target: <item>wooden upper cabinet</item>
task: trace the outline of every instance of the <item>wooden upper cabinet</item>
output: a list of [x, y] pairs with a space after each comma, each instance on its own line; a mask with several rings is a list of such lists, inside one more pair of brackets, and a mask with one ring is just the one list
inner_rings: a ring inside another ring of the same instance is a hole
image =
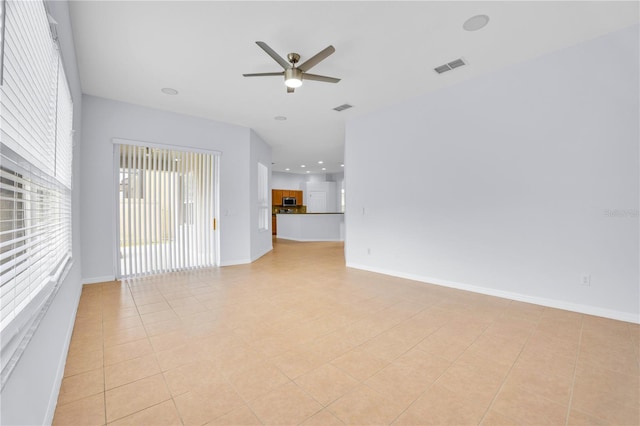
[[283, 197], [296, 197], [296, 205], [300, 206], [304, 205], [303, 191], [299, 190], [290, 190], [276, 189], [272, 189], [272, 206], [281, 206]]
[[279, 206], [283, 205], [282, 204], [282, 200], [283, 196], [286, 196], [282, 193], [285, 191], [281, 190], [275, 189], [273, 190], [272, 191], [272, 205]]

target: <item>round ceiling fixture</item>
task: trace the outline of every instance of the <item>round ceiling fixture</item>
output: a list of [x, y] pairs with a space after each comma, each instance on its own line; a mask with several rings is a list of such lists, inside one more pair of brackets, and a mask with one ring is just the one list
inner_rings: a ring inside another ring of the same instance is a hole
[[163, 88], [161, 89], [162, 93], [169, 95], [177, 95], [178, 93], [178, 91], [172, 88]]
[[476, 31], [481, 29], [487, 25], [489, 21], [489, 17], [486, 15], [475, 15], [465, 21], [463, 25], [463, 29], [467, 31]]

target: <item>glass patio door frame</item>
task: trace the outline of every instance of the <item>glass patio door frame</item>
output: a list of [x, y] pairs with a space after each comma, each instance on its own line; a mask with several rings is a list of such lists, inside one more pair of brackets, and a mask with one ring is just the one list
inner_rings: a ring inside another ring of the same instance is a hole
[[113, 227], [115, 236], [113, 245], [114, 249], [113, 257], [114, 267], [117, 279], [126, 278], [130, 278], [123, 275], [121, 258], [120, 233], [120, 175], [121, 171], [120, 162], [120, 145], [126, 145], [153, 148], [165, 150], [212, 155], [213, 163], [213, 181], [212, 188], [214, 192], [213, 197], [213, 218], [211, 218], [211, 222], [213, 237], [213, 251], [214, 255], [213, 266], [216, 267], [220, 265], [220, 252], [219, 229], [220, 205], [219, 201], [220, 185], [219, 180], [221, 152], [213, 150], [207, 150], [193, 147], [169, 145], [132, 140], [117, 138], [112, 138], [113, 150], [113, 161], [114, 205], [113, 216], [114, 220]]

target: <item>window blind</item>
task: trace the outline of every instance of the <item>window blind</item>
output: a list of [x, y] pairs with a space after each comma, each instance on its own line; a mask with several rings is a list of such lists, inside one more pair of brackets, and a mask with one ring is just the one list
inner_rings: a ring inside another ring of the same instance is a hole
[[0, 324], [2, 387], [38, 324], [70, 265], [71, 249], [72, 133], [73, 105], [57, 44], [53, 41], [44, 2], [38, 1], [12, 1], [6, 0], [4, 20], [3, 77], [0, 87]]
[[52, 41], [46, 11], [41, 1], [6, 1], [6, 7], [2, 95], [2, 141], [13, 149], [17, 154], [49, 175], [53, 175], [54, 163], [56, 96], [58, 77], [58, 53], [54, 42]]
[[129, 277], [188, 269], [215, 266], [215, 246], [213, 225], [215, 206], [215, 155], [150, 147], [119, 144], [117, 148], [119, 184], [119, 236], [120, 276]]

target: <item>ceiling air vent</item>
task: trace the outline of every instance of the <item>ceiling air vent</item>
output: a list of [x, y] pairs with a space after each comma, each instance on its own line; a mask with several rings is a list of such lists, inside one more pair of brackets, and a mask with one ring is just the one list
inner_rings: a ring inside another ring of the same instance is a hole
[[460, 58], [445, 64], [444, 64], [433, 69], [439, 74], [443, 73], [462, 66], [467, 64], [466, 63], [462, 58]]
[[336, 111], [340, 112], [347, 109], [352, 108], [352, 105], [346, 104], [344, 104], [334, 108], [332, 108]]

